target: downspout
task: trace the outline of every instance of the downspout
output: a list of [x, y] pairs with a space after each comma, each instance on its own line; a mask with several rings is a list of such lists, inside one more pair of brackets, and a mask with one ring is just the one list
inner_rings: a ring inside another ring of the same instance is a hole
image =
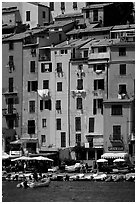
[[23, 118], [22, 120], [23, 114], [23, 108], [22, 110], [23, 106], [23, 76], [24, 78], [23, 69], [24, 69], [23, 66], [23, 40], [22, 43], [22, 87], [21, 94], [22, 98], [21, 103], [21, 108], [20, 121], [21, 129], [20, 134], [21, 132], [21, 138], [22, 136], [22, 131], [23, 123], [22, 125]]
[[108, 59], [107, 62], [107, 82], [106, 80], [107, 86], [107, 100], [108, 98]]
[[69, 59], [68, 73], [68, 141], [70, 147], [70, 61]]

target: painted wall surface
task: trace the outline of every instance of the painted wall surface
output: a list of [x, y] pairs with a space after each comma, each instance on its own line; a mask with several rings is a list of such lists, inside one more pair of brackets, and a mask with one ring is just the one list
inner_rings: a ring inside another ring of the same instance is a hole
[[[38, 24], [40, 25], [44, 25], [44, 23], [49, 23], [50, 21], [51, 19], [52, 21], [50, 14], [49, 8], [47, 7], [42, 6], [38, 6]], [[43, 12], [45, 12], [45, 18], [43, 18]]]
[[[89, 117], [94, 118], [94, 132], [91, 134], [96, 135], [103, 135], [103, 115], [102, 115], [100, 110], [97, 110], [97, 114], [95, 116], [93, 113], [93, 99], [103, 98], [103, 95], [99, 97], [95, 97], [93, 93], [94, 93], [94, 79], [105, 79], [104, 85], [105, 84], [106, 84], [106, 71], [99, 76], [93, 71], [93, 66], [90, 65], [90, 69], [87, 63], [83, 63], [82, 61], [83, 66], [83, 70], [85, 74], [85, 75], [83, 78], [83, 89], [86, 93], [86, 97], [82, 97], [83, 109], [83, 111], [79, 110], [76, 109], [76, 98], [78, 97], [72, 97], [71, 95], [71, 142], [72, 144], [70, 145], [75, 145], [76, 141], [75, 140], [76, 131], [75, 130], [75, 117], [81, 117], [81, 131], [76, 133], [81, 133], [81, 142], [83, 143], [87, 142], [86, 135], [90, 134], [89, 131]], [[81, 62], [77, 63], [72, 62], [71, 67], [71, 86], [70, 90], [77, 90], [77, 82], [78, 76], [77, 78], [78, 68], [78, 64], [81, 64]], [[105, 87], [106, 90], [106, 85]]]
[[[123, 137], [124, 147], [124, 151], [128, 153], [128, 140], [132, 131], [133, 131], [134, 125], [134, 110], [133, 105], [134, 104], [129, 101], [124, 103], [124, 99], [118, 99], [118, 96], [119, 84], [126, 84], [127, 96], [128, 94], [129, 99], [133, 98], [134, 96], [134, 90], [135, 70], [135, 60], [134, 56], [135, 52], [133, 44], [126, 43], [122, 46], [127, 48], [126, 49], [126, 56], [119, 56], [119, 47], [118, 45], [113, 47], [111, 47], [111, 60], [108, 71], [108, 98], [111, 99], [117, 100], [117, 101], [116, 105], [121, 104], [122, 106], [122, 115], [120, 116], [112, 116], [111, 113], [111, 105], [113, 105], [113, 102], [104, 104], [104, 151], [108, 153], [108, 147], [111, 146], [110, 139], [109, 141], [109, 136], [112, 135], [113, 131], [112, 132], [113, 125], [121, 125], [121, 133]], [[120, 75], [120, 67], [119, 69], [120, 64], [126, 64], [126, 75]]]
[[[49, 80], [49, 88], [52, 104], [52, 110], [44, 110], [40, 111], [40, 100], [41, 98], [39, 96], [39, 104], [38, 111], [39, 111], [38, 115], [39, 119], [39, 140], [40, 140], [42, 133], [44, 136], [45, 134], [47, 139], [46, 142], [45, 148], [51, 145], [54, 147], [60, 148], [61, 146], [61, 132], [65, 132], [66, 134], [66, 147], [70, 146], [69, 145], [68, 136], [68, 69], [69, 65], [70, 53], [67, 54], [69, 55], [62, 55], [60, 54], [60, 50], [58, 50], [56, 55], [54, 50], [54, 48], [51, 52], [51, 61], [45, 61], [39, 62], [39, 75], [38, 73], [39, 89], [41, 90], [43, 86], [43, 80]], [[52, 72], [41, 73], [41, 63], [49, 63], [52, 62]], [[58, 63], [61, 62], [62, 64], [63, 74], [64, 75], [59, 77], [56, 70], [57, 66], [57, 62]], [[56, 100], [61, 100], [61, 113], [59, 113], [56, 109]], [[61, 119], [61, 130], [57, 130], [56, 123], [56, 119]], [[41, 128], [42, 126], [42, 118], [46, 118], [47, 122], [47, 127], [45, 128]], [[57, 91], [57, 82], [62, 82], [62, 91], [60, 92]], [[45, 147], [41, 148], [44, 149], [44, 148]]]
[[86, 20], [86, 23], [94, 23], [95, 22], [95, 23], [100, 21], [101, 20], [102, 21], [102, 25], [104, 25], [104, 9], [102, 8], [100, 8], [95, 10], [98, 10], [98, 20], [99, 21], [94, 21], [93, 14], [94, 13], [93, 10], [95, 9], [89, 10], [89, 18], [86, 18], [86, 10], [83, 10], [84, 16]]
[[[119, 86], [119, 84], [126, 84], [127, 89], [127, 93], [130, 99], [134, 94], [134, 88], [135, 70], [135, 51], [133, 46], [127, 47], [126, 45], [126, 51], [127, 49], [126, 56], [119, 56], [119, 51], [118, 47], [113, 47], [111, 51], [111, 61], [112, 61], [109, 66], [109, 87], [108, 85], [109, 93], [109, 97], [112, 98], [117, 98], [118, 94]], [[120, 75], [120, 64], [126, 64], [126, 75]]]
[[[74, 10], [73, 7], [73, 2], [65, 2], [65, 9], [64, 14], [77, 13], [81, 12], [81, 10], [85, 5], [86, 7], [86, 3], [84, 2], [77, 2], [77, 10]], [[53, 18], [57, 16], [62, 14], [61, 7], [61, 2], [54, 2], [54, 11], [52, 11], [52, 14]], [[42, 4], [49, 6], [49, 2], [42, 2]]]
[[[22, 8], [21, 7], [22, 22], [24, 24], [28, 24], [30, 25], [30, 29], [37, 26], [38, 22], [38, 6], [32, 4], [26, 3], [28, 2], [23, 2], [21, 6]], [[30, 11], [30, 21], [26, 21], [26, 11]]]
[[124, 148], [123, 152], [128, 152], [128, 144], [129, 134], [131, 133], [131, 129], [132, 125], [130, 121], [132, 121], [131, 114], [131, 105], [128, 103], [121, 102], [122, 106], [122, 113], [124, 113], [120, 116], [112, 116], [111, 113], [111, 105], [113, 105], [113, 103], [111, 104], [104, 104], [104, 125], [105, 123], [104, 130], [104, 151], [107, 152], [109, 151], [108, 148], [109, 147], [113, 146], [112, 145], [109, 139], [110, 135], [113, 135], [113, 125], [120, 125], [121, 127], [121, 134], [123, 138]]
[[[23, 93], [22, 110], [23, 117], [22, 120], [22, 133], [28, 133], [28, 120], [35, 120], [35, 135], [32, 137], [37, 137], [38, 117], [37, 111], [38, 103], [38, 96], [37, 92], [34, 91], [28, 92], [28, 81], [37, 81], [38, 79], [37, 74], [38, 72], [37, 57], [33, 57], [31, 53], [31, 47], [24, 47], [23, 52]], [[35, 113], [30, 113], [29, 110], [29, 102], [30, 100], [34, 100], [35, 102]], [[35, 73], [30, 73], [30, 61], [35, 61], [36, 71]]]
[[[3, 93], [9, 90], [9, 78], [13, 78], [14, 83], [13, 85], [15, 89], [18, 93], [17, 94], [18, 99], [16, 103], [14, 105], [19, 115], [19, 119], [17, 127], [15, 127], [17, 133], [20, 137], [21, 133], [21, 123], [22, 113], [21, 109], [22, 97], [22, 65], [23, 61], [22, 56], [22, 42], [18, 41], [19, 42], [14, 42], [14, 48], [13, 50], [9, 50], [9, 43], [7, 42], [3, 42], [2, 47], [2, 93]], [[15, 70], [11, 73], [9, 73], [9, 69], [6, 65], [8, 64], [10, 55], [12, 55], [14, 59]], [[6, 103], [4, 95], [2, 97], [2, 108], [7, 108]], [[2, 127], [7, 127], [7, 126], [5, 118], [4, 116], [2, 119]]]
[[[24, 24], [28, 24], [30, 25], [30, 29], [34, 27], [37, 27], [37, 24], [41, 25], [45, 25], [42, 23], [47, 22], [45, 23], [49, 22], [49, 9], [47, 7], [39, 6], [32, 4], [28, 2], [3, 2], [2, 5], [3, 8], [11, 7], [16, 6], [19, 10], [21, 17], [23, 25]], [[26, 21], [26, 11], [30, 11], [30, 21]], [[45, 11], [45, 19], [42, 18], [42, 11]], [[51, 21], [52, 19], [50, 15]]]
[[2, 17], [2, 22], [3, 24], [12, 25], [16, 25], [16, 23], [15, 12], [13, 13], [6, 13], [4, 14], [3, 12]]

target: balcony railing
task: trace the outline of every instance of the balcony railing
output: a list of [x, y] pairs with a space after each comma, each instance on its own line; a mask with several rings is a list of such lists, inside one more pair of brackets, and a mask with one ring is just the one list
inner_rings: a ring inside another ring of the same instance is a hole
[[51, 61], [51, 57], [46, 55], [39, 55], [39, 61]]
[[109, 59], [110, 57], [110, 53], [108, 52], [105, 52], [101, 53], [93, 53], [89, 55], [89, 59], [91, 60], [102, 59]]
[[84, 98], [86, 97], [86, 91], [84, 90], [72, 90], [71, 93], [73, 98], [77, 97], [75, 96], [80, 96]]
[[111, 143], [123, 143], [123, 136], [121, 135], [110, 135], [109, 139]]
[[15, 88], [11, 89], [10, 87], [10, 90], [5, 90], [7, 91], [3, 92], [3, 95], [7, 96], [6, 95], [8, 96], [11, 95], [17, 95], [18, 93], [18, 92]]
[[3, 110], [3, 116], [12, 116], [17, 114], [17, 112], [16, 108], [12, 105], [8, 105], [8, 107], [4, 109]]
[[98, 97], [102, 97], [103, 99], [104, 95], [104, 90], [100, 89], [96, 90], [94, 90], [93, 93], [94, 96]]

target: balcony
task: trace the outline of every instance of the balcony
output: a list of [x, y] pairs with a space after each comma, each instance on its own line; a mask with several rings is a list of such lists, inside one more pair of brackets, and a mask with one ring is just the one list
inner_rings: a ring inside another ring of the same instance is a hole
[[49, 47], [48, 49], [46, 48], [42, 49], [39, 49], [39, 61], [51, 61], [51, 53]]
[[7, 91], [3, 92], [3, 94], [5, 97], [12, 96], [17, 96], [18, 92], [15, 88], [11, 88], [10, 90], [5, 90]]
[[86, 91], [84, 90], [72, 90], [71, 93], [73, 98], [75, 98], [77, 96], [78, 97], [79, 96], [85, 98], [86, 96]]
[[101, 53], [93, 53], [89, 55], [89, 60], [93, 60], [106, 59], [110, 59], [110, 53], [108, 52], [103, 52]]
[[26, 37], [24, 40], [24, 45], [30, 45], [37, 44], [37, 38], [34, 36], [28, 36], [30, 37]]
[[96, 90], [95, 91], [94, 89], [93, 94], [95, 97], [99, 97], [103, 98], [104, 96], [104, 90], [100, 89]]
[[123, 136], [121, 135], [110, 135], [109, 139], [112, 144], [123, 144]]
[[8, 106], [8, 107], [2, 110], [3, 117], [4, 116], [16, 116], [17, 115], [17, 111], [15, 107], [11, 104], [9, 105]]

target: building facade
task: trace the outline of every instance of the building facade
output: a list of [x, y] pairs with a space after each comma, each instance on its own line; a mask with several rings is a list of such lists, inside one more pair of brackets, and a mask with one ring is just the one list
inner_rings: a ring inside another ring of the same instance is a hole
[[[52, 18], [49, 7], [48, 7], [45, 5], [41, 4], [37, 2], [4, 2], [3, 1], [2, 6], [6, 11], [6, 8], [12, 7], [16, 8], [19, 12], [18, 15], [18, 19], [20, 16], [21, 23], [29, 25], [30, 29], [38, 26], [42, 26], [50, 24], [53, 21]], [[4, 14], [3, 17], [3, 19], [7, 19], [8, 17], [8, 24], [11, 24], [12, 18], [13, 20], [13, 15], [6, 15], [6, 18]]]
[[135, 60], [134, 56], [135, 52], [134, 41], [133, 39], [132, 43], [130, 38], [128, 43], [128, 41], [124, 41], [119, 39], [119, 42], [115, 44], [112, 43], [111, 48], [111, 60], [109, 65], [108, 74], [108, 99], [104, 103], [104, 151], [108, 153], [111, 152], [119, 152], [128, 153], [132, 160], [134, 160], [134, 148], [135, 136], [134, 138], [135, 132], [135, 122], [134, 113], [135, 109], [134, 104], [134, 98], [135, 94], [134, 90], [135, 80]]
[[[22, 79], [23, 75], [22, 74], [23, 68], [22, 63], [23, 65], [22, 52], [22, 41], [20, 40], [16, 40], [14, 41], [5, 39], [3, 42], [2, 47], [3, 52], [2, 53], [2, 105], [2, 127], [7, 131], [4, 131], [3, 136], [6, 141], [4, 142], [10, 143], [11, 140], [12, 142], [12, 136], [19, 135], [21, 134], [22, 112], [22, 102], [23, 98]], [[16, 130], [15, 129], [17, 130], [12, 132], [11, 134], [11, 130]], [[9, 136], [8, 141], [7, 140], [7, 136], [8, 138]]]

